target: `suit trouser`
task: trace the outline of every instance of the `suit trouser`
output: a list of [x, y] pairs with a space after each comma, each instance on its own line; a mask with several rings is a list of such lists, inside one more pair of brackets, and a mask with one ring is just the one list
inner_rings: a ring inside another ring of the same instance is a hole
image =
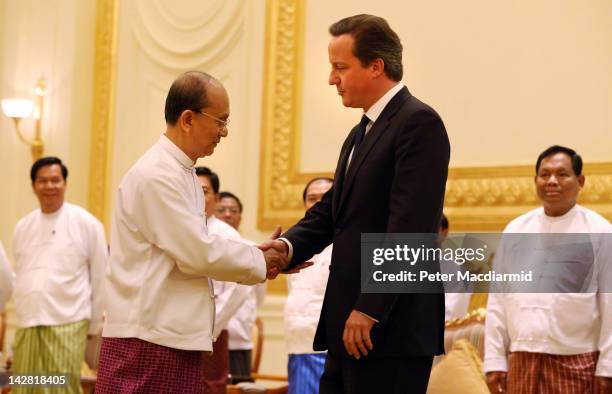
[[347, 355], [339, 356], [328, 353], [323, 374], [321, 378], [319, 394], [368, 394], [372, 393], [401, 394], [411, 393], [418, 394], [425, 394], [432, 366], [433, 356], [398, 358], [371, 358], [367, 356], [357, 360]]

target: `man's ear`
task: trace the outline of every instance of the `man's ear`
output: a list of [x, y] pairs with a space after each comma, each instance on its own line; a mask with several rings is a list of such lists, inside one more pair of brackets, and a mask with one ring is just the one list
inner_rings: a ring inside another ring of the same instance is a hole
[[377, 58], [370, 63], [370, 68], [372, 72], [374, 78], [377, 78], [384, 74], [384, 66], [385, 68], [384, 60], [380, 58]]
[[585, 177], [582, 173], [579, 177], [578, 175], [578, 182], [580, 186], [580, 188], [583, 188], [585, 183]]
[[180, 128], [186, 131], [191, 131], [191, 130], [195, 116], [194, 112], [190, 110], [184, 110], [180, 115], [177, 123], [182, 127]]

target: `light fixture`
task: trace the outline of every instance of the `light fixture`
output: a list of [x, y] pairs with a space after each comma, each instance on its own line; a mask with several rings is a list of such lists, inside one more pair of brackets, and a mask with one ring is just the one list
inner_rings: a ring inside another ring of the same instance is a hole
[[[35, 88], [34, 92], [37, 97], [37, 101], [35, 104], [32, 100], [21, 98], [11, 98], [3, 99], [1, 103], [2, 109], [5, 115], [13, 119], [18, 137], [21, 141], [30, 146], [33, 159], [36, 160], [42, 157], [44, 149], [43, 142], [41, 138], [41, 126], [43, 111], [43, 105], [45, 89], [45, 82], [41, 76]], [[20, 120], [29, 116], [34, 112], [35, 122], [35, 133], [33, 139], [29, 139], [24, 136], [20, 128]]]

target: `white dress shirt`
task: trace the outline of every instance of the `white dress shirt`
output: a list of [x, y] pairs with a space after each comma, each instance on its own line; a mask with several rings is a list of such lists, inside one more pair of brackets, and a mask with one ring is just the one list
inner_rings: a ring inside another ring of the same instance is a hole
[[0, 240], [0, 311], [4, 310], [6, 302], [10, 299], [13, 289], [14, 276], [12, 272], [9, 267], [8, 257], [5, 252], [2, 242]]
[[319, 320], [328, 279], [333, 244], [329, 246], [309, 260], [315, 264], [295, 274], [287, 275], [288, 287], [288, 294], [284, 311], [284, 319], [286, 345], [288, 354], [297, 354], [316, 353], [313, 349], [313, 342]]
[[102, 336], [125, 338], [134, 337], [156, 344], [184, 350], [212, 350], [213, 329], [215, 316], [214, 293], [208, 278], [224, 281], [233, 281], [249, 284], [262, 282], [266, 277], [266, 266], [263, 254], [259, 249], [240, 242], [208, 234], [204, 209], [204, 195], [193, 166], [194, 162], [166, 137], [162, 135], [157, 144], [150, 148], [125, 175], [118, 189], [111, 232], [111, 255], [107, 272], [107, 319]]
[[92, 215], [81, 207], [64, 202], [59, 210], [50, 214], [43, 214], [39, 208], [21, 219], [15, 228], [13, 246], [16, 278], [15, 283], [15, 302], [17, 327], [50, 326], [70, 323], [86, 319], [90, 320], [88, 334], [98, 334], [102, 328], [104, 294], [103, 289], [104, 273], [108, 256], [108, 249], [102, 224]]
[[[489, 293], [485, 333], [485, 348], [484, 371], [507, 371], [507, 356], [509, 352], [521, 351], [561, 355], [574, 355], [600, 350], [596, 375], [612, 377], [612, 293], [557, 293]], [[612, 233], [612, 225], [597, 213], [576, 204], [569, 212], [559, 217], [550, 217], [545, 215], [543, 208], [538, 208], [523, 215], [512, 221], [503, 232], [506, 233]], [[503, 259], [503, 242], [496, 258]]]

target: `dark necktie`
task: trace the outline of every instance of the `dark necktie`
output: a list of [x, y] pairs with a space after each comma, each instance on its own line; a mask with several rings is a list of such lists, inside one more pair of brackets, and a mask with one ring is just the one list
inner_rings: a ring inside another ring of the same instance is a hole
[[355, 134], [354, 141], [354, 148], [353, 155], [354, 157], [358, 149], [364, 138], [367, 126], [370, 121], [368, 117], [364, 114], [362, 117]]

